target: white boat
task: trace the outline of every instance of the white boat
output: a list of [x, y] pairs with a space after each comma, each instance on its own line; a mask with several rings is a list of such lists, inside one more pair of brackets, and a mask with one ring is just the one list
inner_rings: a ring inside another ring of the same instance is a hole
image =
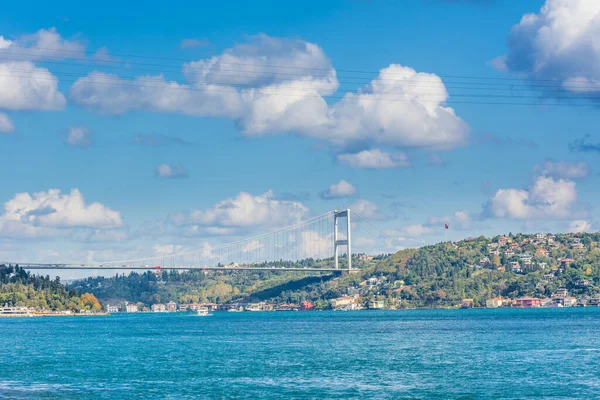
[[209, 313], [209, 311], [208, 307], [199, 307], [197, 313], [198, 316], [208, 316], [213, 315]]

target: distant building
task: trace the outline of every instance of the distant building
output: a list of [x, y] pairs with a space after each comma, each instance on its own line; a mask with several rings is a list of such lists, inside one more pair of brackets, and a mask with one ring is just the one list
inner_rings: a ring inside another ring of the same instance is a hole
[[491, 298], [486, 300], [486, 307], [489, 308], [497, 308], [502, 307], [503, 303], [503, 299], [500, 297], [496, 297], [498, 298]]
[[300, 309], [304, 311], [308, 311], [313, 310], [314, 306], [314, 304], [308, 301], [302, 301], [300, 307]]
[[107, 312], [110, 313], [117, 313], [119, 310], [120, 309], [116, 306], [107, 305]]
[[537, 298], [530, 297], [526, 296], [528, 297], [523, 297], [515, 300], [515, 305], [516, 307], [529, 308], [541, 307], [542, 305], [542, 300]]
[[547, 234], [543, 233], [537, 233], [536, 235], [536, 239], [541, 240], [545, 240], [547, 236]]
[[384, 300], [372, 300], [368, 302], [368, 308], [371, 309], [382, 309], [385, 307]]
[[172, 302], [167, 303], [166, 307], [166, 311], [169, 312], [176, 312], [177, 310], [177, 304], [175, 302], [171, 301]]
[[561, 264], [561, 266], [568, 266], [573, 263], [575, 262], [575, 260], [571, 258], [564, 258], [560, 260]]
[[129, 313], [133, 313], [138, 312], [138, 308], [137, 305], [133, 304], [127, 304], [126, 307], [126, 312]]
[[559, 298], [564, 298], [568, 296], [568, 290], [565, 288], [559, 288], [561, 289], [557, 289], [552, 295], [553, 300], [554, 299]]
[[338, 298], [334, 299], [331, 300], [331, 304], [334, 309], [358, 309], [358, 296], [343, 296]]
[[550, 256], [550, 252], [547, 250], [543, 248], [537, 248], [534, 255], [544, 257], [548, 257]]
[[460, 308], [473, 308], [474, 306], [474, 300], [472, 299], [463, 299], [460, 304]]
[[178, 310], [181, 312], [186, 312], [188, 309], [188, 304], [178, 304]]
[[166, 312], [166, 306], [163, 304], [153, 304], [151, 308], [153, 312]]

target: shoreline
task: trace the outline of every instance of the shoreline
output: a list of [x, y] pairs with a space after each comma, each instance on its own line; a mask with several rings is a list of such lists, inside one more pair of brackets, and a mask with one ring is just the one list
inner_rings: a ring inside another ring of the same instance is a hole
[[71, 314], [49, 313], [32, 313], [30, 314], [0, 314], [0, 318], [24, 318], [47, 317], [91, 317], [108, 316], [112, 314], [108, 313], [101, 313], [79, 314]]

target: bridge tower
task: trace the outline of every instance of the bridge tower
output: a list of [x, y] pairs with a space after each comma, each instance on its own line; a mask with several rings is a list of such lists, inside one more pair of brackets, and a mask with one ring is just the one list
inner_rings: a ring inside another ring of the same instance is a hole
[[[334, 247], [335, 269], [339, 269], [339, 246], [346, 246], [347, 251], [348, 265], [348, 270], [352, 270], [352, 260], [351, 237], [351, 209], [347, 209], [342, 211], [334, 210]], [[346, 226], [346, 239], [339, 239], [338, 226], [338, 218], [346, 218], [347, 225]]]

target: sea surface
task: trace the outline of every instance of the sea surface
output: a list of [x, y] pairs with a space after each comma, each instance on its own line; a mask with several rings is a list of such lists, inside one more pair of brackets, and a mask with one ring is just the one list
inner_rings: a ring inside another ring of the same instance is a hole
[[219, 313], [204, 318], [190, 314], [119, 314], [103, 317], [0, 318], [0, 398], [14, 399], [60, 398], [69, 399], [116, 399], [127, 398], [160, 399], [212, 398], [269, 399], [546, 399], [600, 399], [600, 308], [571, 309], [429, 310], [406, 311]]

